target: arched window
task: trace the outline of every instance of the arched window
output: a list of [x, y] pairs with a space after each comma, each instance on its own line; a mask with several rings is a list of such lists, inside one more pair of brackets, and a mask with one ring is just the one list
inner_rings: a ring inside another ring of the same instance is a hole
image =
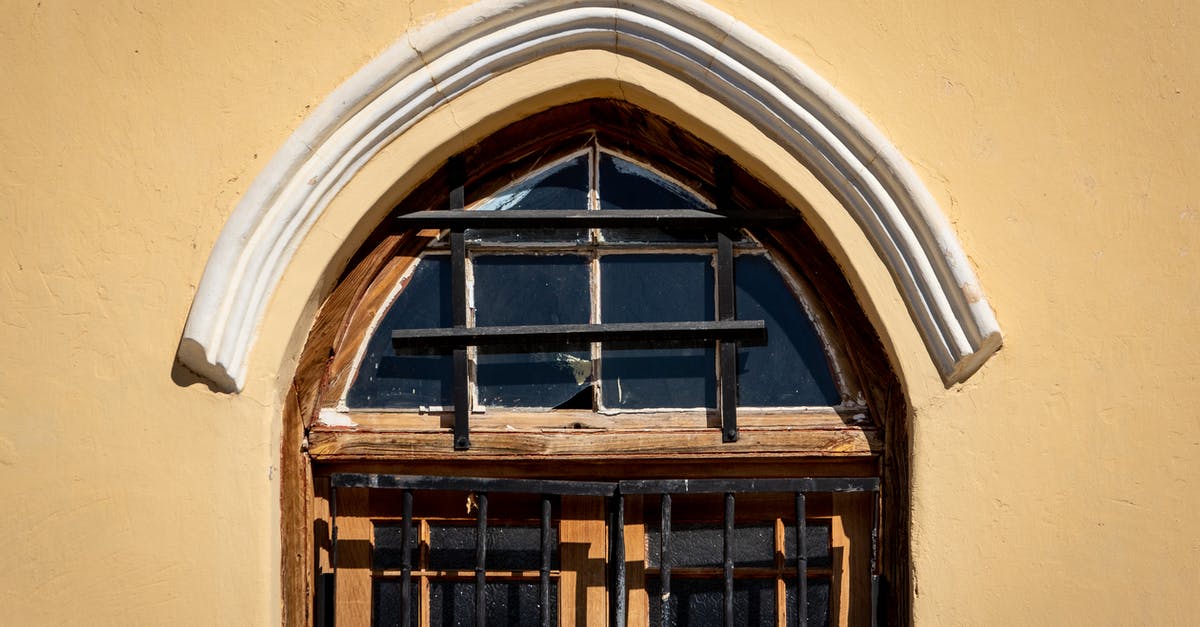
[[903, 562], [902, 538], [880, 533], [904, 514], [894, 503], [879, 504], [881, 479], [897, 459], [884, 453], [884, 430], [902, 410], [895, 379], [868, 324], [834, 262], [804, 223], [800, 211], [710, 146], [661, 118], [627, 104], [600, 100], [557, 107], [503, 129], [441, 166], [403, 200], [367, 241], [323, 307], [304, 351], [295, 386], [314, 483], [309, 505], [314, 620], [342, 625], [459, 624], [483, 617], [493, 624], [721, 624], [726, 615], [739, 624], [868, 624], [877, 610], [878, 574]]

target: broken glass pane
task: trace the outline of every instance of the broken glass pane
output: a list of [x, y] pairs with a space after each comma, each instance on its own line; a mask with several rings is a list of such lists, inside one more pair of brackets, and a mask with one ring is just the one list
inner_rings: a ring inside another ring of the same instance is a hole
[[[526, 210], [584, 210], [588, 208], [589, 175], [587, 155], [581, 155], [536, 173], [517, 183], [495, 194], [475, 209], [481, 211]], [[587, 229], [527, 229], [510, 229], [467, 229], [464, 235], [468, 241], [489, 243], [587, 241]]]
[[811, 321], [778, 269], [764, 255], [740, 255], [735, 260], [737, 318], [744, 320], [764, 319], [767, 328], [768, 345], [740, 348], [738, 352], [739, 405], [748, 407], [831, 406], [841, 403], [841, 397], [833, 379], [823, 345]]
[[[583, 324], [589, 321], [590, 303], [587, 257], [578, 255], [480, 255], [474, 259], [476, 326], [563, 324]], [[553, 408], [571, 400], [592, 384], [592, 367], [589, 349], [548, 353], [490, 353], [481, 349], [477, 361], [478, 400], [485, 406]], [[590, 396], [585, 407], [591, 409]]]
[[[694, 209], [704, 210], [708, 207], [702, 200], [681, 186], [651, 171], [625, 159], [606, 153], [601, 153], [597, 185], [601, 209]], [[604, 229], [601, 234], [605, 241], [628, 241], [651, 242], [692, 241], [698, 242], [715, 241], [715, 234], [691, 230], [642, 228]]]
[[[609, 323], [699, 321], [714, 320], [714, 299], [712, 257], [705, 255], [628, 254], [601, 257], [601, 321]], [[618, 409], [715, 407], [715, 354], [712, 348], [632, 349], [605, 349], [602, 362], [603, 402], [604, 407]]]
[[346, 404], [353, 409], [378, 408], [398, 408], [413, 409], [424, 406], [452, 406], [452, 360], [449, 354], [433, 355], [396, 355], [392, 343], [392, 331], [396, 329], [434, 328], [452, 326], [450, 298], [450, 260], [448, 256], [428, 255], [420, 258], [407, 284], [399, 294], [372, 334], [355, 380], [347, 393]]

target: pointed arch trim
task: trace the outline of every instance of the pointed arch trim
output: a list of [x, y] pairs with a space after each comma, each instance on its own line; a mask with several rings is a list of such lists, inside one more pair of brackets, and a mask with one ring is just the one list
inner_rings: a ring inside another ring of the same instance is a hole
[[722, 103], [782, 146], [815, 174], [857, 221], [890, 272], [946, 385], [964, 380], [1001, 346], [998, 323], [948, 221], [906, 160], [855, 106], [787, 51], [730, 16], [707, 5], [687, 0], [580, 0], [572, 2], [484, 0], [406, 35], [341, 86], [301, 124], [248, 189], [221, 231], [197, 289], [179, 347], [179, 361], [228, 391], [240, 391], [245, 381], [248, 356], [269, 300], [298, 246], [335, 194], [383, 147], [435, 109], [492, 78], [546, 56], [580, 50], [604, 50], [635, 59], [677, 77]]

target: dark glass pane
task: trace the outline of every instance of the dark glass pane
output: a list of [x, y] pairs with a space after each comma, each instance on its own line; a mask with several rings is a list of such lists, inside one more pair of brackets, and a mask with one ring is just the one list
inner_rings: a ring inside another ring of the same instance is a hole
[[761, 255], [740, 255], [735, 260], [737, 318], [744, 320], [765, 320], [768, 334], [767, 346], [741, 348], [738, 352], [739, 374], [739, 405], [744, 406], [819, 406], [836, 405], [841, 402], [840, 394], [835, 386], [823, 345], [812, 323], [782, 275], [766, 257]]
[[420, 258], [407, 285], [397, 297], [371, 336], [357, 375], [347, 394], [347, 405], [351, 408], [417, 408], [421, 406], [450, 406], [452, 402], [452, 358], [448, 355], [396, 355], [391, 340], [392, 330], [399, 329], [431, 328], [452, 326], [450, 298], [450, 260], [447, 256], [429, 255]]
[[[827, 568], [831, 566], [831, 524], [829, 520], [809, 520], [806, 524], [805, 542], [809, 568]], [[788, 524], [785, 528], [784, 551], [787, 566], [790, 570], [795, 568], [796, 530], [794, 524]]]
[[688, 190], [668, 180], [641, 166], [620, 157], [606, 153], [600, 153], [598, 184], [601, 209], [705, 209], [704, 202]]
[[[486, 569], [491, 570], [539, 570], [541, 566], [540, 537], [540, 527], [510, 526], [489, 525], [487, 531]], [[476, 526], [432, 525], [430, 529], [430, 543], [429, 564], [431, 569], [446, 570], [471, 570], [475, 568]], [[557, 528], [551, 527], [552, 568], [558, 569]]]
[[[697, 579], [672, 576], [671, 581], [671, 593], [675, 614], [675, 624], [692, 627], [724, 626], [724, 585], [721, 579]], [[733, 624], [746, 627], [776, 624], [775, 579], [739, 579], [734, 581]], [[663, 625], [661, 581], [658, 577], [648, 577], [647, 586], [650, 603], [650, 625]]]
[[[670, 563], [673, 568], [700, 567], [720, 567], [724, 561], [723, 548], [724, 544], [723, 525], [715, 523], [686, 523], [672, 525]], [[769, 523], [755, 523], [750, 525], [735, 526], [733, 541], [733, 556], [736, 567], [775, 567], [774, 525]], [[661, 533], [660, 519], [647, 524], [648, 548], [648, 562], [651, 567], [660, 567]]]
[[[372, 564], [373, 569], [390, 570], [398, 570], [403, 568], [403, 523], [375, 524], [375, 540], [373, 549]], [[418, 565], [418, 542], [416, 525], [413, 525], [409, 538], [410, 566], [416, 569]]]
[[[600, 154], [598, 189], [601, 209], [706, 209], [704, 202], [686, 189], [630, 161], [605, 153]], [[651, 242], [674, 241], [713, 241], [716, 237], [710, 233], [673, 229], [604, 229], [603, 236], [606, 241], [644, 241]]]
[[[488, 580], [485, 585], [485, 610], [487, 624], [519, 627], [540, 625], [541, 610], [540, 597], [540, 583], [535, 581], [506, 581]], [[431, 625], [475, 625], [475, 586], [473, 580], [439, 581], [430, 581], [430, 613]], [[550, 611], [552, 625], [557, 623], [557, 581], [551, 580]]]
[[[402, 582], [400, 578], [391, 578], [383, 579], [377, 578], [372, 581], [372, 626], [377, 627], [399, 627], [403, 624], [402, 597]], [[411, 605], [409, 609], [410, 625], [419, 625], [420, 591], [419, 580], [413, 577], [410, 581], [410, 593]]]
[[[807, 578], [807, 611], [809, 627], [828, 627], [830, 623], [831, 595], [831, 579], [827, 575]], [[797, 625], [796, 610], [799, 594], [795, 578], [786, 581], [787, 626], [793, 627]]]
[[[485, 211], [508, 210], [584, 210], [588, 208], [589, 173], [587, 155], [583, 155], [534, 174], [522, 181], [496, 193], [476, 209]], [[465, 234], [468, 240], [486, 242], [586, 241], [586, 229], [562, 229], [480, 230], [468, 229]]]
[[[694, 321], [714, 320], [714, 299], [712, 257], [704, 255], [635, 254], [631, 255], [609, 255], [601, 258], [601, 320], [610, 323]], [[656, 349], [607, 349], [603, 350], [602, 375], [604, 382], [603, 401], [605, 407], [621, 409], [715, 407], [715, 356], [713, 348]]]
[[[474, 259], [476, 326], [588, 323], [590, 310], [588, 259], [579, 255], [481, 255]], [[590, 386], [592, 378], [590, 351], [584, 350], [550, 353], [490, 354], [481, 350], [477, 360], [477, 378], [480, 404], [487, 406], [552, 408], [567, 402]], [[590, 396], [585, 404], [588, 409], [592, 407]]]

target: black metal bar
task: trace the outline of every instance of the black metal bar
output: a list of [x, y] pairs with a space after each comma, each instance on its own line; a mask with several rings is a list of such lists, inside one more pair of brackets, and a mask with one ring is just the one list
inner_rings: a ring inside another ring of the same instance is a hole
[[[469, 364], [465, 345], [456, 348], [453, 353], [453, 393], [454, 409], [453, 446], [455, 450], [466, 450], [470, 448], [469, 424], [470, 413], [469, 400]], [[452, 295], [451, 299], [453, 324], [456, 329], [466, 329], [468, 310], [465, 237], [461, 227], [455, 227], [450, 234], [451, 249]], [[456, 155], [447, 162], [450, 212], [462, 212], [465, 205], [465, 161], [462, 155]]]
[[[470, 448], [469, 425], [469, 366], [466, 346], [458, 346], [453, 353], [454, 450], [466, 450]], [[453, 331], [466, 332], [466, 311], [467, 307], [465, 242], [463, 232], [459, 230], [451, 233], [452, 263], [452, 302], [454, 325]]]
[[660, 554], [659, 558], [662, 606], [662, 621], [663, 627], [671, 627], [676, 623], [673, 609], [673, 598], [671, 592], [671, 563], [670, 558], [672, 514], [672, 500], [669, 492], [661, 495], [661, 505]]
[[334, 627], [336, 620], [336, 596], [338, 561], [338, 536], [337, 513], [337, 488], [331, 484], [329, 495], [330, 517], [330, 566], [332, 571], [327, 578], [329, 606], [327, 607], [329, 620], [328, 627]]
[[[737, 341], [718, 341], [718, 412], [722, 429], [722, 439], [725, 443], [738, 441], [737, 411]], [[717, 317], [719, 322], [730, 322], [736, 319], [735, 300], [734, 265], [731, 238], [724, 232], [720, 232], [718, 238], [716, 284], [718, 295]]]
[[477, 627], [486, 627], [486, 569], [488, 498], [487, 492], [478, 492], [474, 494], [477, 514], [476, 556], [475, 577], [475, 614]]
[[724, 497], [724, 521], [723, 544], [723, 576], [724, 590], [723, 594], [724, 612], [724, 627], [732, 627], [734, 622], [733, 604], [734, 588], [734, 571], [733, 550], [735, 498], [733, 492], [725, 492]]
[[550, 576], [552, 547], [551, 542], [551, 501], [547, 495], [543, 495], [541, 501], [541, 547], [540, 591], [541, 613], [541, 627], [550, 627], [551, 622], [550, 603]]
[[878, 627], [880, 620], [881, 603], [882, 599], [881, 594], [881, 580], [880, 575], [872, 574], [871, 579], [871, 627]]
[[626, 623], [626, 582], [624, 524], [625, 515], [623, 495], [619, 491], [612, 496], [614, 521], [611, 528], [612, 538], [612, 553], [610, 557], [610, 564], [613, 574], [613, 585], [611, 589], [611, 615], [610, 622], [613, 627], [624, 627]]
[[877, 627], [879, 619], [880, 608], [880, 576], [878, 570], [878, 557], [881, 509], [880, 494], [871, 494], [872, 517], [870, 569], [872, 585], [872, 601], [871, 610], [872, 627]]
[[842, 477], [840, 478], [789, 478], [751, 479], [711, 479], [623, 480], [618, 482], [619, 491], [626, 494], [653, 494], [667, 492], [675, 494], [709, 494], [729, 492], [769, 493], [816, 492], [873, 492], [879, 490], [879, 479], [872, 477]]
[[330, 476], [331, 485], [338, 487], [458, 491], [476, 491], [557, 495], [610, 496], [615, 493], [618, 483], [611, 482], [493, 478], [352, 473], [335, 473]]
[[713, 231], [741, 226], [758, 225], [794, 221], [796, 217], [795, 213], [784, 211], [748, 211], [719, 213], [692, 209], [633, 209], [593, 211], [589, 210], [533, 210], [467, 211], [453, 210], [432, 210], [420, 211], [399, 216], [396, 221], [404, 229], [461, 229], [586, 228], [664, 227]]
[[555, 349], [598, 342], [628, 346], [673, 346], [721, 341], [740, 342], [746, 344], [764, 344], [767, 338], [765, 322], [761, 320], [683, 322], [534, 325], [408, 329], [393, 330], [393, 347], [399, 352], [416, 351], [434, 351], [447, 348], [510, 346], [515, 347]]
[[336, 604], [334, 577], [333, 573], [321, 573], [316, 583], [317, 589], [314, 611], [314, 623], [320, 627], [334, 627], [336, 614], [335, 610]]
[[796, 534], [796, 544], [795, 548], [796, 562], [797, 588], [798, 593], [796, 627], [807, 627], [808, 623], [807, 600], [807, 557], [806, 526], [806, 498], [804, 493], [798, 491], [795, 496]]
[[412, 600], [411, 595], [412, 553], [411, 549], [412, 537], [412, 523], [413, 495], [412, 490], [405, 489], [402, 496], [402, 521], [401, 540], [402, 548], [401, 607], [401, 621], [402, 627], [411, 627], [411, 616]]

